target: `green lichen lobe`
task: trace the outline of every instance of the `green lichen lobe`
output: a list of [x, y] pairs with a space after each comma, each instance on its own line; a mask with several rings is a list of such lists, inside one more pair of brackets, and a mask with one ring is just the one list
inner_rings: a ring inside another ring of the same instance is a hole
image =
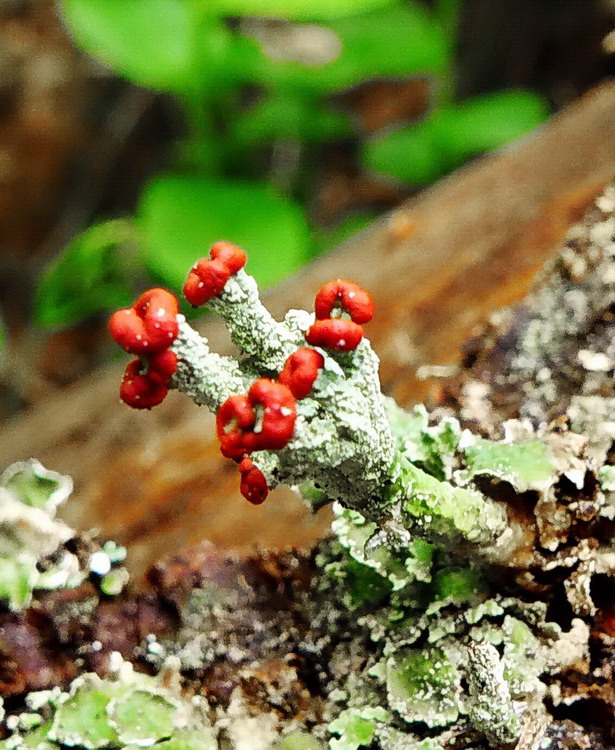
[[128, 579], [127, 571], [121, 566], [126, 554], [125, 549], [109, 541], [99, 550], [93, 551], [88, 560], [81, 559], [65, 545], [76, 536], [76, 532], [55, 517], [57, 508], [70, 497], [73, 486], [71, 478], [46, 469], [38, 460], [31, 459], [13, 464], [0, 476], [0, 598], [13, 612], [27, 607], [31, 602], [35, 591], [78, 587], [91, 573], [103, 593], [111, 595], [120, 593]]
[[552, 483], [554, 474], [554, 466], [550, 448], [541, 440], [529, 440], [517, 443], [496, 442], [473, 436], [465, 443], [463, 451], [469, 479], [483, 475], [509, 482], [519, 493], [532, 489], [544, 489]]
[[114, 673], [104, 680], [92, 673], [82, 675], [74, 680], [65, 693], [58, 689], [28, 696], [29, 702], [37, 708], [35, 715], [40, 726], [28, 728], [19, 716], [18, 730], [0, 745], [5, 750], [24, 748], [37, 748], [41, 750], [70, 747], [81, 750], [145, 748], [153, 746], [167, 750], [217, 750], [217, 742], [206, 720], [202, 700], [186, 701], [155, 678], [134, 672], [131, 666], [116, 654], [114, 658]]

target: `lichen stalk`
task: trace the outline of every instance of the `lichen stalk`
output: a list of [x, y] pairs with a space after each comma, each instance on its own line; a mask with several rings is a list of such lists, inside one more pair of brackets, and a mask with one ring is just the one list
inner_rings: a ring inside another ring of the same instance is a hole
[[276, 321], [260, 300], [256, 281], [242, 269], [230, 278], [221, 294], [210, 301], [209, 305], [224, 321], [234, 343], [242, 353], [253, 359], [256, 366], [276, 372], [282, 368], [285, 360], [293, 352], [293, 344], [287, 338], [284, 324]]
[[179, 333], [172, 347], [178, 358], [178, 367], [171, 384], [179, 391], [189, 396], [196, 404], [205, 406], [214, 412], [226, 398], [245, 389], [248, 383], [248, 377], [242, 372], [238, 362], [230, 357], [226, 357], [210, 351], [205, 338], [201, 336], [180, 315], [179, 324]]
[[[314, 348], [321, 355], [319, 373], [308, 394], [297, 401], [295, 430], [288, 444], [277, 450], [253, 450], [250, 454], [252, 465], [262, 472], [270, 489], [280, 484], [310, 489], [328, 501], [336, 500], [376, 523], [385, 543], [403, 547], [408, 533], [451, 547], [479, 549], [483, 558], [507, 560], [518, 537], [510, 523], [505, 506], [472, 489], [437, 480], [413, 464], [400, 448], [391, 428], [385, 399], [381, 392], [378, 375], [379, 359], [365, 337], [350, 351]], [[215, 412], [229, 397], [247, 393], [257, 378], [280, 375], [290, 355], [305, 345], [305, 337], [314, 322], [314, 315], [301, 311], [290, 311], [283, 322], [276, 322], [259, 300], [257, 286], [253, 278], [241, 270], [228, 279], [223, 291], [209, 303], [225, 321], [236, 345], [246, 357], [239, 361], [212, 353], [205, 342], [180, 316], [179, 333], [172, 347], [179, 360], [172, 385]]]

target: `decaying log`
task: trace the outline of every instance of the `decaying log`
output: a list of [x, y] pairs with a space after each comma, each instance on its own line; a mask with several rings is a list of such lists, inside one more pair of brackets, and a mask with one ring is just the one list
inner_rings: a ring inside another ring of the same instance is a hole
[[[615, 173], [615, 83], [600, 87], [527, 138], [497, 154], [475, 162], [404, 205], [373, 227], [265, 296], [268, 304], [277, 316], [290, 307], [309, 307], [315, 290], [328, 279], [348, 275], [373, 291], [379, 314], [368, 332], [381, 358], [384, 387], [406, 405], [428, 396], [432, 383], [416, 378], [419, 366], [456, 362], [460, 345], [489, 312], [523, 296], [540, 268], [556, 249], [565, 232]], [[311, 544], [328, 527], [328, 516], [310, 518], [297, 500], [281, 490], [262, 508], [255, 509], [238, 500], [234, 467], [221, 460], [213, 435], [211, 418], [175, 394], [152, 414], [133, 413], [117, 400], [117, 389], [124, 364], [114, 364], [3, 427], [0, 465], [34, 454], [50, 467], [75, 476], [77, 492], [64, 517], [79, 528], [98, 526], [104, 535], [130, 545], [133, 570], [141, 570], [164, 554], [205, 538], [225, 547], [248, 550], [256, 540], [268, 547]], [[229, 348], [218, 321], [208, 320], [200, 327], [218, 352]]]

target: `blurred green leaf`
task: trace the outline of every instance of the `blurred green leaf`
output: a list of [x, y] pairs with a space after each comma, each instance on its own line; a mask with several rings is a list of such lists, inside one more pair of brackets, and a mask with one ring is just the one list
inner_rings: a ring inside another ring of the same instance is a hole
[[209, 0], [213, 11], [232, 16], [246, 16], [289, 19], [294, 21], [303, 20], [328, 21], [352, 14], [356, 14], [390, 5], [393, 0]]
[[419, 185], [429, 183], [473, 157], [497, 149], [526, 134], [542, 123], [548, 117], [549, 111], [544, 99], [534, 92], [518, 90], [494, 93], [437, 109], [429, 118], [417, 124], [391, 131], [366, 143], [363, 148], [362, 159], [366, 167], [373, 171], [390, 175], [404, 181]]
[[141, 85], [168, 92], [186, 94], [205, 91], [221, 77], [231, 35], [220, 21], [211, 17], [193, 0], [63, 0], [64, 17], [70, 30], [83, 48], [108, 65], [119, 74]]
[[231, 126], [231, 134], [237, 143], [244, 146], [280, 139], [292, 139], [304, 142], [322, 142], [346, 136], [351, 132], [351, 122], [348, 116], [331, 110], [326, 103], [315, 101], [310, 97], [303, 97], [287, 91], [273, 93], [257, 103], [233, 122]]
[[206, 178], [172, 176], [155, 179], [145, 190], [140, 203], [139, 220], [143, 234], [146, 265], [152, 274], [176, 291], [180, 290], [194, 261], [206, 255], [211, 244], [218, 240], [230, 241], [244, 248], [250, 257], [248, 269], [262, 286], [274, 283], [300, 267], [307, 258], [310, 241], [309, 230], [302, 210], [295, 204], [279, 195], [268, 184], [255, 182], [212, 181]]
[[340, 53], [328, 62], [315, 64], [269, 58], [259, 41], [247, 38], [235, 45], [233, 52], [237, 74], [246, 80], [266, 86], [293, 87], [297, 90], [315, 93], [325, 93], [342, 90], [365, 80], [387, 77], [405, 77], [419, 72], [444, 73], [450, 60], [448, 46], [442, 31], [424, 7], [417, 3], [407, 3], [373, 12], [339, 19], [326, 26], [336, 35]]
[[415, 125], [390, 131], [379, 137], [369, 140], [364, 144], [361, 156], [363, 163], [368, 170], [381, 174], [390, 175], [400, 180], [416, 185], [423, 185], [432, 182], [443, 174], [445, 170], [443, 156], [437, 148], [433, 123], [431, 120], [426, 120]]
[[549, 115], [549, 108], [543, 97], [531, 91], [523, 90], [510, 90], [485, 95], [443, 108], [434, 122], [434, 135], [438, 148], [445, 156], [445, 160], [451, 168], [476, 155], [492, 151], [526, 134], [544, 122]]
[[130, 221], [121, 219], [108, 221], [90, 228], [81, 235], [45, 269], [35, 294], [34, 305], [34, 315], [37, 326], [48, 327], [73, 324], [92, 314], [130, 304], [132, 300], [132, 290], [128, 279], [130, 263], [119, 251], [120, 245], [130, 249], [134, 244], [135, 236], [134, 227]]

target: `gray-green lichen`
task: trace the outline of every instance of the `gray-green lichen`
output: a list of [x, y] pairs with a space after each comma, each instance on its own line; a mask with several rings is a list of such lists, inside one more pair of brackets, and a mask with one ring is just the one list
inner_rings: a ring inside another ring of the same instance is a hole
[[178, 667], [172, 664], [156, 678], [136, 673], [128, 662], [124, 662], [118, 654], [113, 654], [112, 674], [104, 680], [93, 673], [84, 674], [74, 680], [66, 691], [56, 689], [27, 695], [26, 701], [30, 712], [6, 717], [5, 723], [13, 729], [12, 735], [0, 745], [5, 750], [50, 750], [67, 747], [88, 750], [120, 748], [128, 750], [153, 746], [167, 750], [217, 750], [218, 745], [209, 723], [207, 702], [196, 697], [189, 700], [181, 698], [168, 674]]
[[[367, 338], [351, 353], [320, 350], [325, 362], [309, 395], [298, 402], [294, 436], [285, 449], [277, 451], [259, 451], [250, 456], [264, 474], [270, 487], [283, 483], [304, 491], [307, 500], [335, 500], [386, 527], [387, 543], [404, 547], [409, 532], [430, 541], [467, 544], [493, 558], [508, 557], [518, 540], [516, 525], [509, 517], [505, 505], [483, 495], [476, 487], [463, 486], [453, 478], [453, 467], [461, 433], [455, 420], [445, 420], [436, 427], [427, 425], [425, 411], [403, 416], [381, 394], [378, 375], [379, 362]], [[229, 280], [222, 294], [210, 304], [224, 319], [241, 354], [239, 361], [210, 352], [206, 342], [181, 319], [180, 334], [172, 347], [180, 360], [173, 382], [176, 388], [214, 411], [231, 395], [245, 393], [257, 377], [276, 377], [288, 356], [305, 344], [305, 333], [314, 320], [314, 315], [292, 309], [282, 322], [276, 322], [260, 302], [255, 281], [242, 270]]]
[[[331, 684], [330, 750], [448, 747], [458, 732], [477, 731], [489, 746], [514, 743], [522, 734], [529, 717], [543, 716], [550, 679], [587, 660], [589, 631], [583, 618], [595, 614], [590, 585], [592, 574], [613, 565], [615, 549], [597, 550], [586, 539], [570, 545], [571, 530], [595, 517], [615, 518], [615, 478], [607, 459], [614, 437], [608, 426], [615, 422], [613, 414], [602, 414], [587, 427], [593, 406], [581, 400], [571, 406], [571, 431], [512, 419], [502, 424], [499, 441], [473, 434], [449, 416], [434, 423], [421, 405], [408, 414], [381, 394], [378, 379], [378, 359], [365, 338], [353, 353], [322, 351], [324, 365], [310, 395], [299, 402], [295, 434], [285, 450], [252, 454], [271, 487], [283, 482], [299, 489], [315, 506], [334, 499], [336, 544], [317, 558], [335, 599], [357, 618], [356, 639], [367, 637], [372, 645], [362, 667]], [[275, 322], [260, 302], [254, 281], [242, 271], [211, 305], [225, 320], [243, 358], [238, 363], [212, 355], [185, 323], [175, 348], [181, 362], [174, 384], [214, 410], [233, 393], [245, 393], [256, 377], [276, 377], [289, 354], [305, 344], [304, 334], [315, 318], [303, 311], [291, 311], [282, 322]], [[529, 570], [558, 571], [574, 618], [568, 631], [547, 619], [545, 604], [500, 593], [490, 577], [493, 564], [515, 571], [529, 587], [541, 588]], [[595, 477], [597, 490], [583, 499], [568, 499], [566, 488], [571, 484], [582, 496], [589, 473]], [[198, 663], [195, 644], [212, 648], [207, 638], [189, 642], [182, 655]], [[338, 622], [339, 615], [328, 609], [314, 617]], [[596, 367], [596, 359], [586, 354], [583, 367]], [[607, 399], [595, 396], [603, 412]], [[514, 366], [524, 367], [521, 353]], [[421, 727], [432, 733], [427, 740]]]
[[[241, 574], [238, 582], [203, 580], [181, 608], [181, 629], [172, 640], [147, 640], [140, 653], [161, 678], [137, 676], [121, 664], [109, 680], [82, 674], [66, 691], [27, 696], [27, 710], [6, 720], [14, 734], [3, 747], [159, 748], [206, 750], [448, 750], [452, 748], [547, 747], [552, 706], [564, 707], [584, 694], [573, 685], [591, 672], [607, 683], [613, 668], [600, 672], [590, 651], [590, 626], [598, 610], [594, 578], [615, 573], [615, 547], [608, 534], [615, 517], [615, 472], [612, 465], [615, 440], [615, 398], [607, 396], [606, 373], [612, 375], [615, 351], [596, 335], [572, 358], [588, 377], [551, 424], [547, 418], [560, 400], [552, 358], [563, 361], [582, 320], [613, 302], [614, 222], [608, 219], [596, 228], [595, 278], [588, 299], [569, 279], [589, 272], [576, 249], [563, 259], [567, 275], [532, 301], [533, 316], [511, 361], [512, 378], [527, 378], [526, 401], [517, 413], [524, 417], [485, 427], [496, 406], [488, 401], [489, 386], [478, 379], [463, 386], [482, 410], [482, 434], [472, 434], [450, 415], [435, 421], [422, 406], [407, 413], [382, 396], [378, 382], [378, 360], [367, 339], [351, 354], [323, 351], [324, 365], [310, 395], [299, 402], [295, 435], [285, 450], [252, 454], [271, 486], [284, 482], [299, 489], [315, 505], [334, 499], [334, 539], [318, 546], [314, 581], [292, 604], [292, 612], [262, 613], [256, 591]], [[242, 359], [216, 356], [183, 319], [174, 347], [180, 362], [174, 385], [214, 412], [229, 395], [246, 392], [257, 377], [276, 377], [290, 354], [302, 345], [313, 315], [294, 310], [278, 323], [261, 304], [255, 282], [241, 270], [210, 306], [224, 318]], [[220, 670], [228, 699], [224, 706], [189, 700], [168, 684], [169, 658], [187, 677]], [[89, 570], [102, 577], [101, 590], [112, 594], [121, 588], [121, 570], [104, 572], [115, 560], [111, 546], [89, 561]], [[290, 700], [291, 687], [300, 684], [298, 663], [312, 670], [311, 710], [293, 710], [307, 696], [304, 684]], [[468, 399], [455, 415], [481, 424]], [[25, 600], [18, 585], [8, 599], [14, 607]], [[39, 558], [26, 572], [47, 573]], [[26, 537], [19, 537], [18, 550], [34, 546]], [[4, 557], [15, 567], [20, 557], [12, 551]], [[278, 580], [275, 602], [286, 588]], [[578, 376], [566, 365], [566, 377]], [[60, 533], [54, 551], [65, 542]], [[28, 593], [34, 584], [25, 576]]]
[[470, 698], [469, 709], [469, 717], [475, 727], [484, 733], [487, 739], [495, 743], [511, 743], [520, 736], [520, 723], [512, 704], [510, 685], [504, 675], [504, 663], [494, 645], [487, 642], [473, 642], [468, 649], [468, 668], [467, 672]]
[[[323, 350], [325, 363], [309, 397], [299, 401], [295, 435], [285, 450], [273, 452], [261, 451], [251, 455], [257, 466], [265, 473], [270, 487], [280, 483], [297, 486], [309, 481], [319, 487], [330, 498], [355, 496], [357, 487], [363, 491], [356, 501], [366, 503], [383, 486], [393, 455], [394, 448], [378, 384], [378, 360], [368, 342], [364, 341], [353, 354], [335, 358]], [[260, 376], [276, 376], [290, 354], [305, 344], [304, 334], [313, 321], [313, 316], [302, 311], [290, 311], [282, 324], [274, 322], [258, 301], [258, 315], [251, 310], [257, 299], [252, 293], [240, 294], [245, 285], [252, 291], [253, 280], [243, 273], [216, 302], [218, 311], [232, 305], [225, 319], [235, 334], [235, 340], [247, 357], [240, 362], [211, 353], [203, 340], [183, 321], [180, 326], [180, 334], [173, 347], [180, 361], [174, 381], [177, 388], [214, 411], [231, 395], [247, 392], [252, 382]], [[235, 325], [238, 320], [258, 322], [255, 335], [263, 344], [255, 349], [237, 331]], [[263, 332], [267, 325], [272, 326], [267, 337]], [[270, 343], [274, 332], [276, 345]]]
[[[30, 460], [11, 465], [0, 478], [0, 596], [13, 611], [27, 606], [31, 600], [33, 589], [78, 585], [83, 579], [77, 558], [71, 553], [60, 548], [74, 535], [69, 527], [54, 518], [57, 507], [68, 498], [72, 491], [72, 482], [69, 478], [46, 470], [38, 461]], [[49, 559], [49, 563], [42, 571], [38, 562]]]
[[64, 546], [76, 534], [73, 530], [55, 517], [57, 508], [66, 501], [72, 492], [72, 478], [45, 469], [35, 458], [16, 463], [7, 468], [0, 478], [0, 597], [11, 610], [18, 610], [30, 605], [34, 591], [77, 587], [90, 573], [95, 574], [103, 593], [119, 593], [127, 581], [126, 570], [119, 566], [125, 554], [124, 549], [108, 542], [102, 549], [94, 551], [85, 561]]
[[[352, 631], [358, 640], [368, 635], [373, 645], [367, 652], [363, 669], [347, 673], [332, 691], [331, 698], [341, 709], [328, 729], [335, 735], [329, 747], [353, 750], [362, 747], [418, 748], [426, 741], [421, 727], [429, 727], [434, 747], [448, 747], [453, 736], [479, 730], [491, 748], [517, 741], [527, 720], [545, 712], [544, 701], [554, 676], [588, 660], [589, 627], [577, 618], [568, 632], [546, 618], [547, 605], [495, 594], [486, 569], [452, 566], [437, 548], [433, 553], [430, 578], [420, 580], [408, 572], [405, 587], [396, 575], [396, 587], [388, 580], [386, 567], [377, 572], [369, 561], [360, 564], [352, 555], [353, 542], [344, 551], [333, 545], [320, 561], [335, 592], [327, 594], [335, 601], [351, 589], [356, 624]], [[378, 588], [373, 576], [380, 577], [381, 584]]]

